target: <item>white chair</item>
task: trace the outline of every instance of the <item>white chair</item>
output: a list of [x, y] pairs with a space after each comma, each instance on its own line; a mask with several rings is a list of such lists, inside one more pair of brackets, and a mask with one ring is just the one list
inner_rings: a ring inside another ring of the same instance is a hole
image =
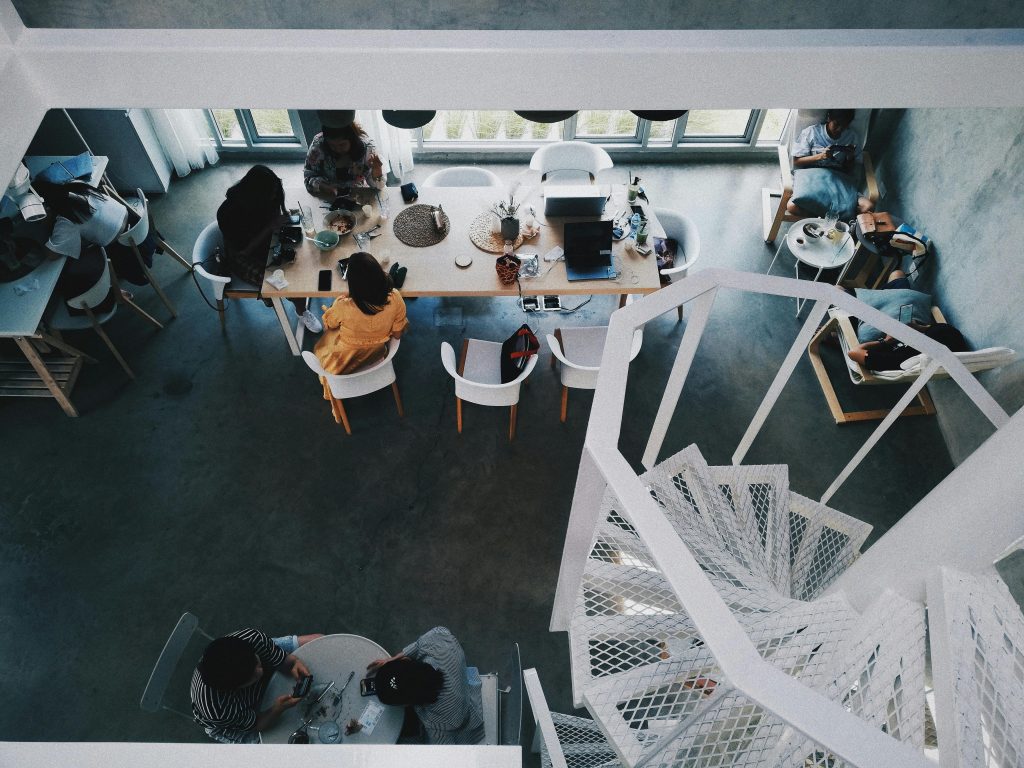
[[192, 254], [192, 261], [195, 274], [205, 279], [212, 287], [217, 310], [223, 327], [225, 320], [225, 298], [259, 298], [259, 286], [255, 286], [230, 276], [223, 276], [212, 274], [202, 267], [202, 263], [211, 256], [219, 247], [223, 255], [225, 251], [223, 235], [216, 221], [213, 221], [202, 230], [195, 243]]
[[[889, 413], [889, 409], [845, 411], [840, 402], [821, 358], [820, 344], [833, 332], [837, 334], [843, 359], [851, 382], [855, 385], [909, 384], [920, 376], [926, 363], [924, 354], [904, 361], [900, 370], [870, 371], [848, 357], [847, 353], [859, 343], [850, 314], [833, 306], [829, 311], [829, 319], [816, 333], [808, 345], [808, 356], [836, 424], [884, 419]], [[1007, 365], [1016, 359], [1015, 351], [1006, 347], [989, 347], [984, 349], [953, 353], [970, 372], [978, 372]], [[935, 415], [936, 409], [926, 387], [917, 396], [918, 404], [905, 409], [900, 416]], [[940, 308], [932, 306], [933, 320], [938, 323], [946, 323]], [[948, 373], [940, 367], [931, 380], [948, 378]]]
[[[773, 243], [783, 222], [793, 222], [802, 219], [803, 215], [789, 213], [786, 208], [793, 194], [792, 143], [805, 128], [824, 121], [827, 110], [816, 109], [812, 110], [798, 110], [778, 147], [781, 187], [780, 191], [762, 187], [762, 220], [764, 241]], [[880, 198], [872, 160], [868, 152], [862, 151], [862, 173], [860, 167], [854, 170], [855, 179], [863, 175], [866, 197], [874, 203]], [[871, 109], [857, 109], [851, 127], [857, 132], [862, 150], [866, 142]]]
[[503, 187], [504, 185], [498, 176], [489, 170], [472, 166], [457, 166], [436, 171], [429, 176], [420, 185], [425, 188], [434, 187]]
[[448, 342], [441, 342], [441, 360], [449, 375], [454, 379], [457, 408], [457, 431], [462, 433], [462, 400], [486, 406], [510, 406], [509, 441], [513, 440], [515, 435], [518, 404], [521, 386], [536, 365], [538, 355], [531, 355], [522, 371], [516, 379], [507, 383], [501, 383], [501, 343], [472, 339], [464, 339], [457, 367], [454, 349]]
[[[201, 658], [201, 648], [214, 639], [201, 628], [197, 617], [189, 612], [184, 612], [169, 636], [155, 664], [140, 700], [140, 707], [143, 711], [155, 713], [161, 710], [172, 712], [191, 721], [190, 704], [184, 704], [195, 663]], [[192, 651], [188, 655], [189, 665], [179, 670], [179, 663], [191, 645]], [[177, 694], [170, 705], [166, 703], [169, 689]], [[172, 679], [176, 683], [172, 688]], [[197, 639], [202, 645], [196, 644]]]
[[[105, 252], [101, 249], [104, 262], [103, 271], [96, 283], [82, 294], [64, 301], [58, 296], [51, 303], [45, 325], [57, 332], [65, 331], [80, 330], [92, 327], [130, 378], [134, 379], [135, 375], [101, 326], [115, 315], [118, 303], [129, 305], [135, 312], [158, 328], [163, 328], [162, 324], [124, 296], [118, 287]], [[98, 314], [92, 311], [105, 301], [112, 289], [114, 292], [115, 302], [108, 311]], [[85, 315], [71, 315], [67, 306], [84, 311]]]
[[[685, 277], [688, 271], [700, 256], [701, 242], [699, 232], [695, 224], [685, 215], [663, 208], [655, 208], [654, 213], [666, 233], [667, 237], [676, 241], [677, 249], [674, 266], [660, 270], [660, 274], [675, 277]], [[681, 304], [677, 309], [679, 321], [683, 320], [683, 307]]]
[[[159, 284], [146, 264], [139, 247], [147, 238], [150, 233], [150, 216], [147, 199], [141, 189], [136, 189], [136, 199], [132, 202], [119, 198], [133, 212], [139, 217], [138, 221], [127, 230], [117, 237], [117, 243], [131, 248], [142, 271], [146, 278], [168, 310], [173, 318], [177, 317], [176, 309]], [[186, 264], [183, 259], [160, 238], [158, 244], [172, 253], [174, 257]]]
[[403, 418], [404, 412], [392, 360], [400, 347], [400, 339], [392, 338], [388, 344], [388, 352], [385, 358], [371, 366], [348, 374], [329, 374], [324, 370], [315, 354], [309, 351], [303, 351], [302, 356], [309, 368], [326, 380], [333, 398], [335, 407], [347, 434], [351, 435], [351, 428], [342, 400], [365, 395], [382, 389], [390, 385], [392, 390], [399, 416]]
[[[592, 390], [596, 388], [598, 375], [607, 333], [607, 325], [598, 327], [578, 327], [556, 328], [553, 333], [546, 336], [551, 352], [551, 368], [560, 363], [559, 374], [562, 387], [560, 421], [564, 423], [567, 417], [568, 388], [575, 388]], [[636, 358], [642, 346], [643, 336], [642, 330], [638, 329], [634, 334], [630, 352], [630, 362]], [[628, 295], [627, 304], [632, 302], [634, 296]]]
[[551, 181], [561, 184], [593, 183], [599, 172], [613, 167], [613, 161], [606, 151], [600, 147], [590, 143], [581, 141], [557, 142], [540, 148], [533, 154], [529, 168], [540, 172], [542, 182]]

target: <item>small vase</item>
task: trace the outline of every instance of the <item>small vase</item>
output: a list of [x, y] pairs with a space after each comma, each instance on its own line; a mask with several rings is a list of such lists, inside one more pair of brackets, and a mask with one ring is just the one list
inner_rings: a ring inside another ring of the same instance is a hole
[[501, 219], [501, 237], [505, 240], [515, 241], [518, 237], [520, 232], [520, 223], [517, 218], [509, 217]]

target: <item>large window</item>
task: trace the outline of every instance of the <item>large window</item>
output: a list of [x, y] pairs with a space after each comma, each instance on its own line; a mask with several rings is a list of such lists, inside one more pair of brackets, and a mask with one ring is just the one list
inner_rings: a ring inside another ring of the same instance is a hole
[[753, 110], [691, 110], [678, 120], [654, 122], [639, 118], [628, 110], [583, 110], [564, 122], [553, 124], [540, 124], [525, 120], [511, 111], [439, 111], [431, 122], [416, 132], [416, 144], [421, 151], [496, 150], [529, 144], [534, 145], [557, 140], [583, 140], [611, 146], [660, 149], [684, 147], [746, 148], [779, 143], [792, 112], [787, 109], [757, 109]]
[[284, 146], [293, 147], [302, 145], [297, 116], [294, 111], [283, 109], [210, 109], [206, 111], [216, 141], [220, 149], [249, 149], [257, 147]]

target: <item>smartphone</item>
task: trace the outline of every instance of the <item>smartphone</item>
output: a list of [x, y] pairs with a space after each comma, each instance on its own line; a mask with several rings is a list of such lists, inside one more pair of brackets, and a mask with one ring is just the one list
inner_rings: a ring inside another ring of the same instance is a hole
[[296, 226], [300, 225], [301, 219], [299, 213], [290, 213], [290, 223], [292, 226]]
[[909, 304], [900, 305], [899, 314], [899, 323], [910, 325], [913, 317], [913, 305]]
[[634, 204], [630, 206], [632, 213], [636, 213], [640, 214], [642, 220], [647, 219], [642, 206], [636, 205]]
[[349, 262], [349, 257], [344, 257], [346, 258], [338, 259], [337, 266], [342, 280], [347, 280], [347, 273]]
[[327, 291], [331, 290], [332, 282], [332, 273], [330, 269], [319, 270], [318, 285], [318, 291]]
[[296, 698], [304, 698], [308, 693], [312, 684], [312, 676], [307, 675], [299, 679], [296, 683], [292, 692], [292, 696]]
[[365, 697], [377, 694], [376, 693], [375, 678], [365, 678], [360, 681], [360, 695]]

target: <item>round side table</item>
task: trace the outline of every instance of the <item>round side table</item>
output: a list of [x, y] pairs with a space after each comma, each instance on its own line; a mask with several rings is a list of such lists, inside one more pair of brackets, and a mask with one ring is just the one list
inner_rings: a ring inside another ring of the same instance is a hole
[[[835, 284], [839, 284], [845, 276], [856, 250], [856, 245], [851, 231], [843, 235], [841, 241], [830, 240], [823, 235], [817, 238], [810, 238], [804, 231], [805, 225], [813, 223], [822, 228], [823, 220], [816, 218], [808, 218], [795, 222], [789, 229], [785, 238], [779, 245], [766, 274], [770, 273], [784, 245], [794, 257], [795, 278], [799, 280], [799, 264], [803, 263], [817, 269], [814, 280], [818, 280], [825, 269], [841, 269]], [[798, 298], [796, 315], [798, 318], [803, 308], [804, 300]]]

